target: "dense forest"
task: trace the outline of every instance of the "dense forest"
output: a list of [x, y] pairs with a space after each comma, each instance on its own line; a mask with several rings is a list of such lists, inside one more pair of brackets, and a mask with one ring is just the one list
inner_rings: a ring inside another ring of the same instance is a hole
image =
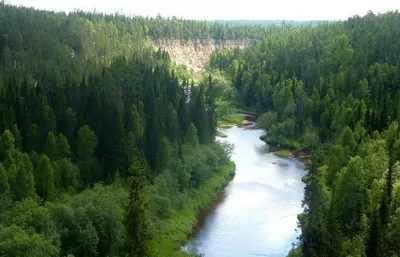
[[[396, 12], [352, 17], [345, 21], [310, 24], [267, 25], [258, 23], [197, 21], [158, 17], [130, 17], [97, 13], [75, 12], [68, 14], [43, 11], [0, 3], [0, 256], [94, 256], [189, 256], [178, 250], [191, 231], [199, 210], [207, 205], [234, 174], [234, 164], [229, 160], [233, 147], [215, 141], [217, 121], [228, 114], [231, 105], [264, 113], [257, 123], [268, 132], [263, 138], [267, 143], [311, 153], [313, 162], [305, 178], [306, 188], [303, 204], [304, 212], [298, 216], [301, 233], [298, 243], [288, 256], [400, 256], [400, 99], [400, 14]], [[148, 40], [168, 40], [249, 39], [254, 42], [250, 48], [218, 51], [211, 56], [207, 72], [197, 85], [170, 60], [168, 53], [150, 49]]]
[[0, 84], [0, 256], [136, 256], [168, 256], [183, 243], [195, 222], [198, 210], [208, 204], [234, 173], [234, 166], [230, 161], [231, 146], [214, 142], [216, 130], [215, 101], [219, 94], [211, 76], [194, 88], [182, 72], [178, 78], [167, 53], [148, 48], [144, 39], [149, 36], [144, 29], [145, 24], [156, 27], [157, 22], [161, 22], [160, 28], [173, 21], [136, 19], [98, 14], [79, 13], [63, 14], [11, 6], [0, 3], [0, 47], [1, 51]]
[[258, 25], [279, 26], [284, 26], [288, 25], [297, 26], [314, 26], [324, 22], [325, 21], [319, 20], [302, 21], [294, 20], [212, 20], [212, 22], [220, 23], [224, 24], [226, 23], [230, 24], [243, 25]]
[[298, 216], [301, 233], [298, 244], [288, 256], [400, 256], [400, 128], [398, 123], [400, 111], [400, 15], [397, 11], [378, 15], [371, 13], [363, 17], [356, 16], [342, 22], [323, 23], [317, 26], [299, 27], [284, 27], [276, 33], [268, 35], [246, 50], [227, 50], [214, 53], [209, 64], [209, 70], [219, 70], [234, 87], [229, 97], [240, 107], [265, 112], [258, 122], [268, 132], [263, 139], [270, 144], [311, 152], [313, 159], [308, 175], [303, 178], [306, 188], [303, 204], [304, 213]]

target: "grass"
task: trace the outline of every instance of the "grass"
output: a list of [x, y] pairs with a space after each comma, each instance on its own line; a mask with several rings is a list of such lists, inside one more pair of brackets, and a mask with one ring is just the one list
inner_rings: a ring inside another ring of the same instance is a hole
[[282, 157], [287, 158], [291, 156], [292, 152], [288, 150], [282, 150], [274, 152], [274, 156], [275, 155], [279, 157]]
[[188, 240], [193, 228], [197, 223], [197, 218], [200, 211], [208, 206], [216, 199], [217, 195], [229, 182], [234, 176], [236, 167], [234, 163], [231, 162], [226, 165], [207, 181], [197, 190], [190, 193], [191, 199], [192, 201], [182, 209], [173, 211], [171, 217], [163, 221], [157, 229], [160, 231], [159, 236], [153, 239], [151, 247], [158, 256], [163, 257], [185, 257], [190, 255], [180, 251], [180, 247]]
[[275, 138], [271, 137], [270, 138], [267, 134], [260, 137], [260, 139], [270, 145], [291, 150], [301, 150], [302, 148], [301, 144], [298, 142], [285, 139], [284, 138], [279, 140]]
[[240, 124], [244, 119], [245, 118], [241, 115], [236, 113], [232, 113], [232, 114], [227, 115], [222, 118], [218, 121], [218, 126], [229, 125], [235, 124], [233, 125]]

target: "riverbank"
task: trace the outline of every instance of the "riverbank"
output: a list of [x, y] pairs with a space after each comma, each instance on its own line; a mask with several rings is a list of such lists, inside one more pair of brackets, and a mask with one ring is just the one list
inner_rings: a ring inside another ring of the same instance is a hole
[[279, 143], [271, 140], [266, 136], [268, 135], [264, 135], [260, 137], [260, 139], [270, 146], [270, 151], [276, 155], [276, 156], [286, 158], [292, 158], [296, 159], [304, 164], [306, 168], [308, 168], [312, 166], [312, 157], [309, 151], [307, 151], [301, 148], [300, 144], [291, 142], [287, 142]]
[[228, 128], [231, 127], [235, 126], [242, 123], [244, 119], [245, 118], [241, 115], [236, 113], [232, 113], [221, 118], [217, 123], [218, 127]]
[[199, 215], [199, 225], [193, 232], [193, 239], [185, 245], [185, 249], [195, 249], [207, 256], [230, 257], [238, 257], [258, 255], [273, 256], [285, 256], [291, 248], [292, 242], [296, 242], [297, 233], [295, 231], [297, 224], [296, 213], [302, 213], [301, 203], [303, 196], [304, 184], [301, 183], [301, 179], [306, 173], [302, 164], [293, 159], [284, 160], [267, 152], [265, 143], [258, 138], [265, 133], [260, 129], [253, 129], [235, 127], [228, 129], [220, 129], [228, 138], [223, 141], [233, 145], [232, 159], [237, 165], [236, 175], [233, 182], [229, 184], [214, 202]]
[[161, 236], [153, 239], [151, 247], [157, 256], [162, 257], [185, 257], [190, 255], [181, 251], [181, 246], [189, 239], [197, 224], [199, 216], [203, 210], [207, 208], [216, 200], [218, 195], [228, 184], [233, 178], [235, 174], [236, 167], [234, 163], [231, 162], [222, 168], [211, 178], [201, 186], [198, 190], [191, 192], [191, 203], [180, 210], [173, 213], [170, 218], [166, 220], [158, 227], [155, 229], [162, 231]]

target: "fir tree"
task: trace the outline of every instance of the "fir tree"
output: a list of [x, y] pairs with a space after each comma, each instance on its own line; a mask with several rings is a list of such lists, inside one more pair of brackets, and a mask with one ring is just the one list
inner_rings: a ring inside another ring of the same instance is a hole
[[144, 173], [145, 166], [142, 160], [138, 157], [134, 157], [132, 164], [129, 170], [130, 176], [128, 180], [129, 186], [129, 201], [125, 218], [125, 225], [126, 231], [125, 240], [125, 244], [127, 252], [127, 256], [132, 257], [148, 257], [152, 255], [149, 247], [149, 242], [151, 238], [151, 235], [149, 231], [149, 223], [145, 201], [143, 198]]

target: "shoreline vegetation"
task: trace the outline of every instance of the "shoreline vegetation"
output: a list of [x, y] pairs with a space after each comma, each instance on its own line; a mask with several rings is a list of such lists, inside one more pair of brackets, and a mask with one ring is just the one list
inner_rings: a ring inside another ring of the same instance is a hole
[[217, 198], [217, 197], [224, 189], [234, 177], [236, 168], [234, 162], [230, 162], [222, 168], [196, 191], [192, 192], [191, 197], [191, 204], [180, 210], [173, 213], [170, 218], [165, 221], [158, 229], [163, 231], [162, 236], [157, 237], [152, 240], [151, 247], [155, 252], [157, 256], [186, 257], [189, 256], [193, 256], [192, 253], [188, 253], [181, 251], [183, 245], [189, 241], [198, 225], [201, 212], [209, 207]]
[[227, 135], [218, 130], [217, 129], [216, 136], [218, 136], [216, 137], [227, 138]]
[[224, 75], [234, 88], [234, 104], [245, 109], [257, 108], [262, 113], [258, 121], [260, 127], [269, 133], [262, 138], [271, 146], [282, 147], [275, 154], [293, 157], [302, 160], [308, 166], [312, 164], [303, 180], [305, 184], [304, 197], [302, 203], [303, 213], [297, 216], [300, 234], [293, 250], [288, 253], [289, 257], [346, 256], [400, 256], [400, 250], [400, 111], [400, 53], [400, 13], [395, 10], [375, 15], [372, 11], [363, 16], [356, 15], [345, 20], [323, 24], [313, 27], [291, 28], [267, 35], [263, 41], [254, 44], [244, 50], [236, 49], [215, 52], [210, 58], [209, 67]]
[[218, 127], [227, 128], [235, 126], [242, 123], [244, 121], [244, 117], [241, 115], [236, 113], [232, 113], [232, 114], [227, 115], [222, 118], [218, 121]]
[[[255, 123], [248, 120], [243, 119], [241, 122], [237, 123], [230, 123], [219, 125], [218, 124], [218, 128], [231, 128], [236, 126], [241, 127], [249, 126]], [[217, 137], [226, 138], [227, 138], [227, 135], [222, 132], [218, 130], [217, 129], [216, 135]]]
[[[261, 136], [260, 139], [270, 146], [270, 149], [273, 154], [279, 157], [286, 158], [292, 158], [296, 159], [304, 164], [306, 169], [310, 168], [312, 164], [312, 157], [310, 151], [306, 149], [298, 142], [294, 142], [287, 140], [284, 141], [280, 140], [275, 140], [269, 137], [266, 133], [265, 135]], [[257, 122], [248, 121], [245, 116], [238, 113], [232, 113], [225, 116], [218, 121], [218, 128], [231, 128], [237, 126], [247, 126]], [[217, 130], [216, 136], [219, 137], [224, 138], [228, 137], [222, 131]], [[258, 115], [260, 113], [255, 113], [250, 111], [239, 109], [234, 109], [243, 113], [256, 114]]]
[[279, 150], [275, 152], [272, 153], [275, 155], [279, 157], [288, 158], [292, 156], [292, 152], [288, 150]]
[[[0, 255], [43, 257], [70, 256], [114, 256], [167, 257], [199, 256], [181, 251], [182, 244], [188, 241], [204, 209], [211, 205], [235, 174], [235, 164], [230, 161], [231, 145], [215, 143], [216, 127], [242, 126], [252, 128], [252, 121], [259, 116], [258, 124], [269, 133], [261, 137], [277, 155], [299, 159], [309, 169], [308, 176], [304, 176], [305, 190], [303, 202], [304, 212], [298, 216], [299, 240], [288, 256], [400, 256], [400, 12], [392, 11], [376, 15], [372, 11], [361, 17], [357, 15], [346, 20], [305, 27], [236, 25], [162, 17], [148, 17], [78, 11], [68, 13], [47, 11], [1, 3], [0, 78]], [[151, 47], [147, 41], [162, 42], [177, 39], [188, 42], [240, 40], [258, 41], [244, 49], [232, 48], [213, 52], [204, 67], [205, 72], [199, 81], [183, 66], [172, 63], [171, 57], [175, 54]], [[311, 162], [310, 149], [315, 157], [315, 163]], [[234, 105], [254, 112], [235, 109]]]
[[303, 149], [299, 143], [281, 143], [271, 140], [266, 134], [262, 136], [259, 138], [267, 144], [268, 144], [270, 148], [270, 151], [275, 155], [279, 157], [286, 158], [292, 158], [296, 159], [301, 162], [305, 165], [305, 169], [309, 169], [312, 165], [312, 157], [310, 151]]

